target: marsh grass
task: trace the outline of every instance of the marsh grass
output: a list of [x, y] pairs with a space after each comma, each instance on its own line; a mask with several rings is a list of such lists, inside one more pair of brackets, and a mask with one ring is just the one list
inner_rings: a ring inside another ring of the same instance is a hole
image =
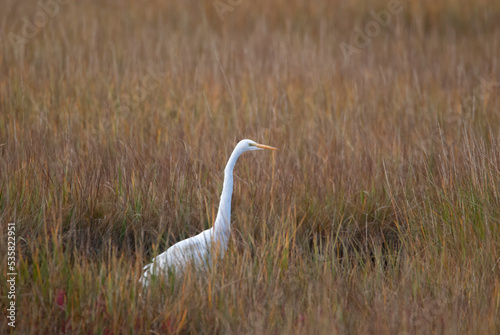
[[[357, 26], [370, 21], [370, 11], [387, 8], [386, 2], [294, 1], [243, 2], [220, 20], [210, 1], [148, 1], [78, 1], [68, 3], [16, 54], [5, 37], [0, 55], [0, 219], [2, 230], [0, 247], [6, 251], [7, 222], [16, 222], [17, 250], [17, 332], [21, 334], [76, 333], [101, 334], [149, 333], [327, 333], [479, 333], [492, 334], [500, 332], [500, 159], [499, 104], [500, 4], [496, 1], [405, 1], [402, 11], [359, 53], [346, 60], [339, 47]], [[166, 279], [143, 293], [138, 281], [143, 264], [175, 242], [209, 228], [214, 219], [222, 185], [224, 165], [236, 142], [245, 137], [280, 148], [279, 153], [246, 153], [236, 164], [231, 240], [227, 256], [207, 275], [188, 271], [182, 280]], [[0, 15], [2, 37], [22, 29], [21, 17], [31, 18], [37, 9], [32, 2], [6, 1]], [[163, 74], [156, 88], [143, 92], [139, 90], [150, 65]], [[5, 312], [7, 283], [2, 279], [0, 306]], [[120, 108], [120, 97], [137, 100]], [[11, 331], [2, 317], [0, 333]], [[492, 84], [481, 89], [482, 78]]]

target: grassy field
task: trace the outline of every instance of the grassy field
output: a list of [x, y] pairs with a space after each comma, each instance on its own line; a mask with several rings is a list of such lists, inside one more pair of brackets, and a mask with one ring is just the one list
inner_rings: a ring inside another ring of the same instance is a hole
[[[500, 2], [496, 0], [391, 1], [314, 1], [298, 0], [256, 1], [76, 0], [63, 3], [5, 0], [0, 11], [0, 268], [0, 333], [37, 334], [231, 333], [282, 334], [500, 334]], [[231, 239], [227, 256], [207, 275], [188, 271], [182, 280], [167, 280], [142, 294], [138, 282], [142, 266], [174, 243], [210, 227], [216, 214], [225, 163], [236, 143], [244, 137], [280, 148], [278, 152], [245, 153], [236, 164]], [[8, 326], [8, 225], [15, 222], [16, 254], [16, 328]]]

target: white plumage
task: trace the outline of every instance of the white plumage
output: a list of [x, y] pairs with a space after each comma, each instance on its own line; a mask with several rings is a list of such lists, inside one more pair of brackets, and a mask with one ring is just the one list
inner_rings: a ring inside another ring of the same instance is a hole
[[232, 153], [225, 168], [225, 174], [223, 187], [217, 216], [212, 228], [204, 231], [197, 235], [179, 242], [170, 247], [165, 252], [153, 258], [152, 262], [144, 267], [144, 272], [140, 280], [143, 286], [147, 286], [152, 275], [159, 275], [164, 274], [170, 269], [175, 270], [176, 273], [182, 273], [186, 266], [191, 263], [197, 268], [208, 267], [211, 265], [212, 255], [218, 255], [219, 259], [223, 257], [227, 247], [230, 235], [231, 200], [233, 189], [233, 169], [238, 158], [243, 152], [264, 149], [276, 150], [278, 149], [265, 145], [259, 144], [251, 140], [245, 139], [238, 143]]

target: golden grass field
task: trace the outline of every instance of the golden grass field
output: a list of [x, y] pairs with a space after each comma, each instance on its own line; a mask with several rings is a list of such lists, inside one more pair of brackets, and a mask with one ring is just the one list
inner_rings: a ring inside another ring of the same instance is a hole
[[[37, 334], [227, 334], [500, 334], [500, 2], [496, 0], [401, 1], [385, 26], [377, 25], [371, 12], [388, 11], [390, 1], [260, 0], [180, 1], [76, 0], [41, 8], [37, 1], [5, 0], [0, 13], [0, 224], [1, 310], [0, 333]], [[138, 282], [142, 267], [171, 244], [210, 228], [217, 210], [225, 163], [237, 142], [245, 137], [281, 149], [277, 152], [245, 153], [236, 164], [232, 212], [232, 235], [227, 256], [207, 275], [189, 271], [180, 280], [168, 279], [143, 292]], [[16, 255], [16, 328], [8, 326], [8, 227], [10, 222], [15, 223]], [[340, 45], [364, 44], [347, 56]], [[369, 25], [371, 37], [355, 39]]]

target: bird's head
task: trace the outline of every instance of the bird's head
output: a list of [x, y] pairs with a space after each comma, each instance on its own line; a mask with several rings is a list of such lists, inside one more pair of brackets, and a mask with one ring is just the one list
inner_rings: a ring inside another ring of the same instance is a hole
[[239, 142], [237, 146], [242, 152], [248, 151], [259, 150], [267, 149], [270, 150], [277, 150], [279, 149], [270, 146], [257, 143], [254, 141], [248, 139], [244, 139]]

